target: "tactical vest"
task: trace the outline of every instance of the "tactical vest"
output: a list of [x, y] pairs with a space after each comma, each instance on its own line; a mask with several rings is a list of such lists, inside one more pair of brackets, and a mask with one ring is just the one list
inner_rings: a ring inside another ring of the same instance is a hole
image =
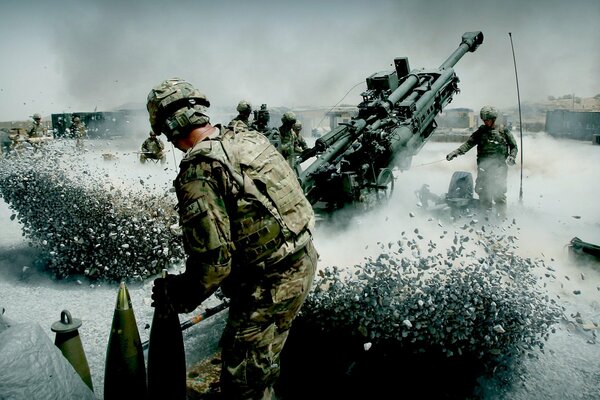
[[[232, 240], [237, 256], [246, 262], [255, 262], [263, 259], [277, 249], [286, 241], [291, 241], [306, 229], [311, 230], [314, 224], [314, 213], [311, 205], [305, 197], [294, 173], [283, 158], [269, 143], [268, 139], [261, 133], [244, 129], [224, 129], [219, 136], [207, 138], [195, 146], [186, 157], [185, 161], [191, 161], [197, 157], [217, 161], [230, 173], [234, 182], [233, 190], [236, 210], [229, 210]], [[192, 179], [187, 175], [186, 180]]]
[[481, 132], [479, 140], [477, 144], [477, 160], [486, 158], [495, 157], [505, 159], [509, 153], [509, 148], [506, 130], [503, 126], [495, 126], [491, 129], [487, 127], [483, 126], [479, 128]]
[[47, 133], [47, 129], [42, 123], [38, 124], [34, 123], [30, 129], [28, 133], [29, 138], [30, 137], [42, 137], [46, 135]]

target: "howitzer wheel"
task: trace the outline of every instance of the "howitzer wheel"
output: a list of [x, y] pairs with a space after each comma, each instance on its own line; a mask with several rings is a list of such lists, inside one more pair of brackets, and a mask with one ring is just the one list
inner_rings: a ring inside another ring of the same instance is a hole
[[394, 188], [394, 178], [392, 170], [388, 168], [383, 168], [380, 172], [377, 178], [377, 186], [376, 195], [378, 200], [386, 200], [391, 198]]

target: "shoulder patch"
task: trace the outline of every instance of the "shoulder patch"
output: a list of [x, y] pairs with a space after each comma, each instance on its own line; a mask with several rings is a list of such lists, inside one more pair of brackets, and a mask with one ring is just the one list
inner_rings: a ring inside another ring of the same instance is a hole
[[199, 216], [206, 215], [208, 208], [203, 198], [199, 198], [191, 203], [180, 209], [181, 222], [185, 224], [191, 220]]

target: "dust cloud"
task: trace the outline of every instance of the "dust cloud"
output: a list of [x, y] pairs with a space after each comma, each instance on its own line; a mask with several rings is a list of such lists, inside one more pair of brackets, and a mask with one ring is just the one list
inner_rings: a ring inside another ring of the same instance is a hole
[[[600, 4], [591, 0], [582, 0], [566, 3], [555, 0], [540, 5], [511, 1], [502, 2], [462, 0], [456, 2], [379, 0], [366, 4], [360, 1], [302, 2], [293, 4], [264, 0], [250, 2], [232, 1], [215, 2], [182, 0], [168, 3], [149, 1], [142, 4], [112, 1], [101, 2], [64, 0], [52, 3], [26, 4], [11, 0], [3, 2], [2, 13], [7, 17], [0, 28], [0, 51], [7, 56], [0, 67], [0, 120], [25, 120], [36, 111], [45, 114], [73, 111], [109, 111], [124, 105], [142, 107], [149, 89], [162, 80], [176, 76], [189, 80], [205, 92], [214, 105], [233, 108], [242, 97], [256, 104], [293, 107], [316, 105], [329, 106], [336, 104], [353, 86], [375, 72], [389, 69], [395, 57], [408, 56], [411, 68], [437, 68], [457, 46], [464, 32], [481, 30], [485, 37], [483, 45], [474, 53], [461, 60], [455, 68], [461, 80], [462, 94], [456, 98], [454, 105], [476, 108], [483, 104], [494, 104], [500, 107], [514, 107], [517, 101], [512, 53], [508, 32], [512, 33], [520, 81], [522, 102], [537, 101], [550, 95], [559, 96], [573, 93], [581, 97], [592, 97], [600, 92], [595, 79], [600, 72], [600, 55], [592, 50], [600, 39], [597, 20], [600, 15]], [[357, 104], [362, 86], [355, 89], [347, 98], [348, 104]]]

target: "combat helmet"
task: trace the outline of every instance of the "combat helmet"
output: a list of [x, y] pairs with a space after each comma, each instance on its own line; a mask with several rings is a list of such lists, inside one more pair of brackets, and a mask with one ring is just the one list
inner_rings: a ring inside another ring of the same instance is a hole
[[245, 113], [249, 114], [252, 110], [251, 104], [247, 101], [246, 100], [242, 100], [238, 103], [236, 111], [240, 113]]
[[41, 115], [39, 113], [35, 113], [35, 115], [34, 113], [32, 117], [35, 121], [36, 120], [40, 119], [41, 121]]
[[148, 95], [147, 100], [147, 107], [151, 128], [158, 135], [164, 133], [168, 141], [172, 141], [180, 135], [187, 134], [190, 127], [204, 125], [210, 121], [209, 117], [204, 113], [206, 108], [210, 106], [210, 103], [205, 95], [196, 89], [188, 82], [179, 78], [172, 78], [164, 81], [152, 89]]
[[482, 120], [496, 120], [499, 114], [496, 108], [492, 106], [483, 106], [480, 111], [480, 116]]
[[293, 126], [294, 131], [298, 131], [297, 132], [301, 130], [302, 128], [302, 123], [300, 121], [296, 121]]
[[285, 124], [287, 123], [292, 124], [296, 122], [297, 121], [296, 118], [295, 114], [293, 112], [289, 111], [284, 113], [281, 119], [282, 123]]

